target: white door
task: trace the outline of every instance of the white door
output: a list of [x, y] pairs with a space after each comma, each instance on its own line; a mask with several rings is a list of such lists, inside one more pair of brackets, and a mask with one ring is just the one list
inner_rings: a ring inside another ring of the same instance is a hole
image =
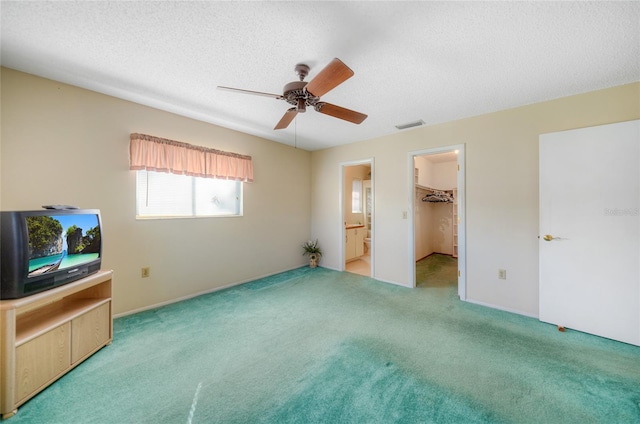
[[540, 234], [539, 249], [540, 271], [539, 294], [539, 314], [542, 321], [640, 346], [640, 120], [540, 135]]

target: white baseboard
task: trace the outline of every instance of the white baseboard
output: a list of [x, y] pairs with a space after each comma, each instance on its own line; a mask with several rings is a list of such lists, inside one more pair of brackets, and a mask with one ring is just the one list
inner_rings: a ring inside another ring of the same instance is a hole
[[308, 265], [302, 265], [291, 268], [260, 276], [252, 277], [252, 278], [232, 283], [222, 286], [203, 291], [162, 302], [113, 315], [114, 319], [157, 308], [179, 302], [203, 295], [223, 290], [264, 278], [279, 274], [285, 272], [301, 268]]
[[320, 267], [331, 270], [339, 272], [343, 271], [341, 270], [336, 268], [323, 265], [319, 265], [319, 267]]
[[[396, 281], [386, 280], [373, 276], [369, 277], [377, 281], [403, 287], [411, 288], [411, 286], [400, 283]], [[348, 272], [348, 271], [327, 266], [322, 265], [323, 268], [329, 269], [334, 271], [343, 272]]]
[[539, 316], [537, 314], [533, 314], [513, 309], [504, 307], [475, 300], [467, 298], [467, 299], [463, 301], [474, 304], [481, 306], [487, 307], [493, 309], [499, 310], [524, 316], [536, 319], [539, 319]]
[[399, 282], [390, 280], [381, 279], [377, 277], [371, 277], [377, 281], [381, 282], [398, 286], [408, 288], [413, 288], [409, 285], [403, 284]]

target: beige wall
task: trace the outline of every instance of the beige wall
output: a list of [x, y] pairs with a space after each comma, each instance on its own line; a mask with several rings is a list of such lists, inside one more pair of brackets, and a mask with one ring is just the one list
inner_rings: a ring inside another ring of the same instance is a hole
[[[3, 68], [2, 81], [0, 167], [1, 210], [36, 209], [45, 204], [68, 204], [101, 209], [104, 223], [104, 267], [115, 270], [114, 307], [118, 314], [200, 293], [303, 265], [300, 242], [318, 237], [324, 253], [321, 265], [339, 270], [343, 219], [339, 208], [340, 164], [373, 159], [375, 199], [375, 278], [402, 285], [410, 285], [409, 220], [402, 219], [402, 211], [411, 211], [411, 175], [409, 152], [460, 144], [466, 148], [467, 298], [471, 301], [534, 316], [538, 314], [538, 134], [640, 118], [640, 83], [633, 84], [407, 131], [380, 138], [311, 153], [122, 100]], [[128, 138], [134, 131], [254, 156], [256, 183], [245, 185], [244, 218], [158, 220], [140, 221], [135, 220], [135, 174], [128, 170]], [[151, 278], [140, 279], [140, 267], [151, 266]], [[497, 279], [498, 268], [508, 269], [508, 280]]]
[[[67, 204], [102, 210], [104, 254], [103, 268], [114, 270], [114, 312], [123, 313], [301, 266], [305, 263], [300, 244], [310, 238], [310, 153], [280, 144], [82, 89], [2, 68], [1, 83], [1, 210], [24, 210], [37, 209], [46, 204]], [[138, 132], [253, 156], [256, 182], [244, 185], [244, 216], [235, 218], [207, 218], [160, 220], [135, 220], [135, 173], [128, 170], [129, 133]], [[142, 279], [139, 274], [143, 266], [151, 267], [151, 277]]]
[[[467, 279], [467, 300], [533, 316], [538, 314], [538, 139], [539, 134], [630, 120], [640, 118], [640, 82], [441, 124], [405, 131], [392, 135], [312, 153], [312, 236], [319, 239], [324, 248], [323, 266], [341, 269], [339, 253], [341, 219], [338, 202], [340, 163], [374, 157], [375, 217], [375, 258], [375, 279], [410, 286], [410, 221], [402, 218], [402, 211], [411, 211], [411, 197], [409, 152], [460, 144], [465, 144], [466, 168]], [[507, 270], [508, 280], [498, 280], [497, 275], [500, 268]]]
[[432, 183], [429, 187], [443, 189], [450, 189], [457, 188], [457, 161], [450, 161], [448, 162], [442, 162], [432, 163], [430, 168], [431, 170], [431, 179]]

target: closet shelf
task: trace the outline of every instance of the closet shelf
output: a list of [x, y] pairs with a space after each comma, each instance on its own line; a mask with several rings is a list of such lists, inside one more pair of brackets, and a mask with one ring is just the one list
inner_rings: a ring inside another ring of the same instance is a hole
[[453, 203], [454, 201], [453, 190], [440, 190], [420, 185], [416, 185], [416, 189], [420, 192], [424, 192], [426, 194], [420, 199], [424, 202], [437, 203]]

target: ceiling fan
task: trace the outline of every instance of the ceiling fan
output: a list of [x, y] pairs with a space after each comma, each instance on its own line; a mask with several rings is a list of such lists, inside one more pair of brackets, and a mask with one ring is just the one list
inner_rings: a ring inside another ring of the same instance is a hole
[[295, 66], [295, 71], [299, 77], [299, 81], [291, 82], [285, 85], [282, 95], [266, 93], [221, 86], [216, 87], [222, 90], [264, 96], [286, 101], [294, 106], [286, 111], [284, 115], [274, 128], [275, 130], [287, 128], [298, 113], [304, 113], [307, 106], [312, 107], [318, 112], [357, 124], [361, 123], [366, 119], [367, 115], [339, 106], [321, 101], [320, 97], [354, 75], [353, 71], [338, 58], [335, 58], [309, 82], [305, 82], [304, 78], [308, 75], [310, 69], [308, 65], [300, 63]]

